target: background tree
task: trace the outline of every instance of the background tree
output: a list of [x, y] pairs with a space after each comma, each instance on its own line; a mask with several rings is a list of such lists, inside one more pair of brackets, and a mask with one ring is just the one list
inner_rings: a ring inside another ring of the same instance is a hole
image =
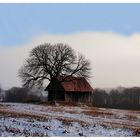
[[1, 83], [0, 86], [0, 102], [4, 100], [5, 96], [5, 95], [2, 88]]
[[26, 100], [29, 90], [25, 88], [15, 87], [13, 87], [9, 89], [6, 91], [6, 96], [5, 101], [8, 102], [24, 102], [24, 100]]
[[2, 92], [2, 88], [0, 83], [0, 94]]
[[29, 57], [26, 59], [25, 63], [21, 68], [19, 71], [19, 76], [21, 77], [23, 84], [23, 86], [27, 87], [40, 86], [42, 85], [44, 80], [54, 81], [60, 77], [61, 75], [61, 79], [58, 80], [61, 82], [62, 82], [66, 81], [70, 79], [69, 77], [73, 76], [77, 77], [77, 76], [86, 78], [86, 79], [90, 77], [90, 63], [84, 56], [80, 54], [76, 55], [76, 54], [73, 49], [69, 46], [61, 43], [57, 44], [53, 44], [55, 45], [47, 44], [40, 45], [34, 48], [33, 49], [30, 53]]
[[5, 91], [5, 96], [4, 101], [9, 102], [39, 102], [41, 101], [39, 97], [41, 95], [40, 91], [34, 90], [32, 88], [32, 90], [25, 88], [17, 87], [13, 87]]
[[102, 107], [108, 107], [110, 103], [110, 98], [106, 91], [103, 89], [94, 89], [94, 94], [93, 92], [91, 99], [92, 97], [92, 102], [93, 106]]

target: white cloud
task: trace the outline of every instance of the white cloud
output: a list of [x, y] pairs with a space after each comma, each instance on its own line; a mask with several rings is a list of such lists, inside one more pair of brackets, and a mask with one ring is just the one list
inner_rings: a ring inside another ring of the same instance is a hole
[[139, 86], [140, 80], [139, 74], [140, 70], [140, 34], [134, 34], [130, 36], [125, 36], [110, 32], [83, 32], [79, 33], [65, 35], [54, 35], [46, 34], [36, 38], [28, 45], [11, 47], [7, 48], [1, 47], [0, 50], [0, 83], [5, 87], [17, 86], [21, 85], [20, 80], [17, 76], [18, 70], [23, 63], [24, 59], [27, 57], [29, 52], [33, 47], [42, 43], [58, 43], [60, 42], [68, 44], [73, 47], [77, 51], [82, 53], [88, 58], [89, 58], [92, 64], [93, 73], [93, 77], [91, 80], [93, 87], [115, 87], [120, 85], [125, 86]]

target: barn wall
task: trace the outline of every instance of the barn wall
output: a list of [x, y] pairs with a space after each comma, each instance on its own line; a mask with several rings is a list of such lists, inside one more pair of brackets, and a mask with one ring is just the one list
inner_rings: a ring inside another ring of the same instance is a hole
[[65, 92], [65, 101], [68, 102], [85, 102], [90, 103], [91, 99], [91, 93], [85, 92]]
[[59, 90], [55, 91], [56, 90], [49, 90], [48, 93], [48, 101], [55, 101], [53, 100], [60, 101], [64, 101], [65, 100], [65, 96], [63, 91]]

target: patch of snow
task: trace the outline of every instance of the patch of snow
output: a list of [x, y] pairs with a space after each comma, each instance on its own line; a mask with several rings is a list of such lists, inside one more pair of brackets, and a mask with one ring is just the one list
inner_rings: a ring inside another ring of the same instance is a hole
[[0, 120], [0, 136], [89, 136], [87, 137], [96, 136], [133, 136], [133, 132], [131, 130], [127, 130], [114, 128], [106, 128], [99, 125], [83, 125], [77, 122], [65, 123], [61, 121], [56, 119], [52, 119], [43, 121], [38, 121], [34, 119], [30, 120], [31, 119], [19, 118], [5, 117], [1, 117]]

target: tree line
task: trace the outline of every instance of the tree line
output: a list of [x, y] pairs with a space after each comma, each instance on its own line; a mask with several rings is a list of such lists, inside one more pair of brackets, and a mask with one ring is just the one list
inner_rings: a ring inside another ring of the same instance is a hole
[[92, 97], [92, 105], [99, 107], [111, 108], [122, 109], [140, 109], [140, 87], [124, 88], [120, 87], [120, 88], [113, 89], [109, 92], [105, 91], [107, 90], [101, 89], [95, 89], [93, 94]]
[[[95, 89], [93, 94], [91, 96], [91, 102], [92, 106], [107, 108], [126, 109], [140, 109], [140, 87], [124, 88], [120, 87], [122, 88], [119, 88], [113, 89], [108, 92], [106, 90], [102, 89]], [[47, 95], [44, 91], [45, 96], [42, 95], [42, 91], [40, 90], [33, 90], [26, 88], [17, 87], [13, 87], [8, 90], [4, 91], [0, 87], [0, 100], [4, 102], [41, 102], [47, 102]]]

